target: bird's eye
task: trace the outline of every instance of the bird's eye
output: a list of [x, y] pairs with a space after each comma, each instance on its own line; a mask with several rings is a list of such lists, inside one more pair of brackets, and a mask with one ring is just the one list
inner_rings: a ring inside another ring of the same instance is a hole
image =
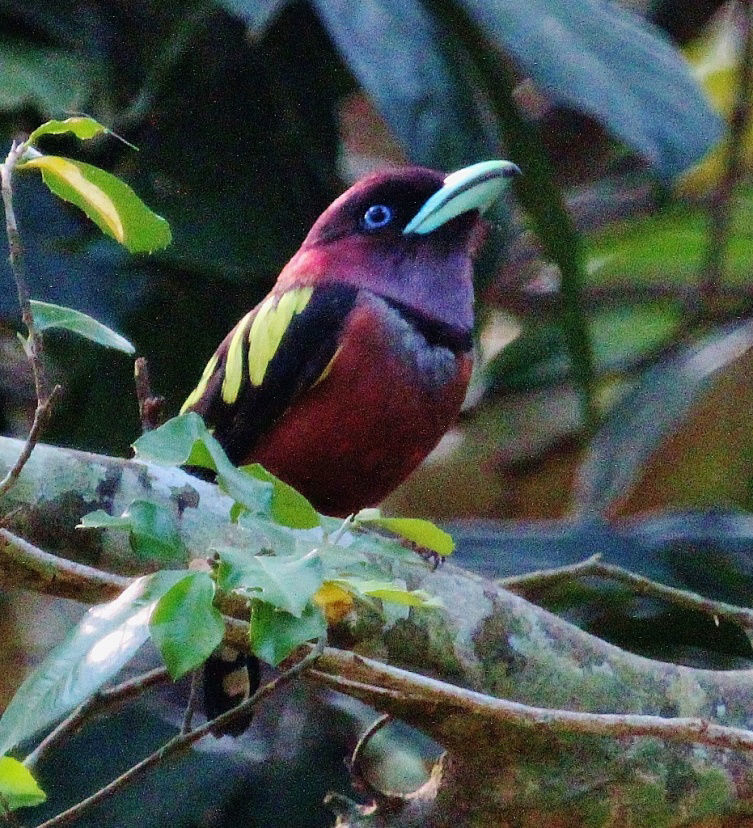
[[378, 230], [388, 225], [392, 219], [393, 215], [392, 210], [384, 205], [376, 204], [369, 207], [364, 214], [361, 220], [361, 225], [364, 230], [369, 231]]

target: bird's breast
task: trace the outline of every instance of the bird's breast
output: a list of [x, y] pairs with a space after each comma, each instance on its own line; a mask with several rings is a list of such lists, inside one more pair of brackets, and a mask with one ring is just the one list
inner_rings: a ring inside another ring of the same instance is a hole
[[319, 510], [332, 514], [345, 514], [376, 503], [397, 486], [429, 453], [459, 413], [473, 364], [469, 350], [454, 350], [454, 340], [425, 331], [397, 307], [363, 290], [347, 321], [337, 351], [322, 380], [300, 396], [255, 447], [248, 461], [257, 461], [304, 493]]

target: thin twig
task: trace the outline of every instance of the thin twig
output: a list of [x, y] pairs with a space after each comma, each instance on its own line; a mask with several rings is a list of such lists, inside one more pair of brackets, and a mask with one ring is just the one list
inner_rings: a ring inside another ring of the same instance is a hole
[[140, 357], [135, 360], [134, 369], [134, 377], [140, 417], [143, 432], [153, 430], [162, 424], [164, 417], [165, 397], [153, 395], [151, 387], [148, 365], [146, 358]]
[[23, 323], [27, 329], [28, 337], [24, 344], [25, 351], [33, 373], [37, 403], [31, 430], [19, 458], [0, 483], [0, 497], [13, 486], [30, 455], [49, 419], [52, 406], [62, 390], [58, 384], [50, 391], [42, 357], [43, 349], [42, 337], [35, 324], [31, 307], [31, 298], [25, 271], [23, 248], [13, 205], [13, 193], [12, 180], [16, 166], [28, 150], [28, 145], [14, 141], [4, 163], [0, 165], [0, 187], [4, 207], [9, 253], [9, 262], [16, 285], [18, 301]]
[[21, 453], [13, 466], [7, 473], [0, 483], [0, 497], [6, 493], [15, 483], [32, 452], [49, 420], [53, 405], [62, 393], [62, 386], [56, 384], [45, 401], [37, 404], [31, 428]]
[[739, 19], [744, 47], [735, 102], [730, 117], [728, 147], [724, 174], [712, 198], [708, 248], [701, 273], [700, 290], [701, 298], [707, 306], [713, 305], [724, 273], [724, 260], [731, 230], [734, 192], [743, 170], [743, 149], [746, 129], [751, 109], [750, 95], [753, 84], [753, 4], [748, 0], [742, 0], [736, 4], [740, 12]]
[[598, 554], [578, 563], [549, 570], [542, 570], [502, 579], [496, 581], [501, 587], [517, 593], [529, 593], [535, 589], [579, 577], [600, 577], [626, 584], [639, 594], [659, 598], [675, 605], [702, 612], [734, 622], [749, 630], [753, 630], [753, 610], [724, 602], [711, 599], [690, 591], [666, 585], [629, 571], [620, 566], [603, 562]]
[[19, 305], [22, 313], [22, 320], [28, 331], [28, 339], [27, 354], [33, 371], [38, 404], [44, 404], [49, 396], [48, 384], [41, 357], [43, 348], [41, 335], [36, 329], [30, 303], [31, 299], [25, 272], [23, 248], [13, 206], [12, 178], [16, 166], [27, 150], [26, 144], [14, 141], [4, 163], [0, 167], [0, 182], [6, 222], [6, 230], [9, 247], [9, 261], [16, 285]]
[[166, 668], [156, 668], [110, 688], [101, 690], [90, 697], [77, 708], [40, 742], [38, 746], [25, 758], [23, 764], [31, 770], [36, 767], [44, 756], [52, 749], [58, 746], [69, 738], [91, 719], [138, 697], [155, 685], [163, 683], [171, 679]]
[[185, 734], [190, 732], [192, 727], [192, 722], [199, 700], [199, 688], [201, 681], [201, 670], [195, 669], [192, 674], [188, 701], [186, 707], [181, 727], [180, 734]]
[[185, 750], [195, 742], [217, 729], [222, 729], [234, 721], [248, 714], [259, 701], [276, 691], [278, 687], [289, 682], [295, 677], [308, 668], [319, 658], [324, 649], [325, 640], [321, 639], [318, 644], [294, 665], [276, 678], [263, 686], [247, 700], [230, 710], [187, 733], [182, 733], [169, 740], [166, 744], [95, 793], [63, 812], [39, 825], [38, 828], [49, 828], [70, 823], [80, 818], [85, 811], [100, 803], [139, 778], [148, 770], [162, 762], [169, 757]]
[[580, 576], [591, 574], [592, 568], [600, 559], [600, 554], [596, 554], [583, 561], [557, 568], [537, 570], [519, 575], [509, 576], [495, 581], [500, 587], [516, 593], [524, 593], [541, 587], [545, 587]]

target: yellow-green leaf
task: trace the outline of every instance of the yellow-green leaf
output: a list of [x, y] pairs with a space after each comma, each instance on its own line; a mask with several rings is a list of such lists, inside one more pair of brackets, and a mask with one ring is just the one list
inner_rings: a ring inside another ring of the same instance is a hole
[[444, 557], [452, 553], [455, 545], [451, 535], [427, 520], [415, 518], [393, 518], [383, 517], [379, 509], [363, 509], [354, 517], [354, 522], [358, 524], [383, 528], [403, 538]]
[[19, 761], [10, 757], [1, 757], [0, 762], [0, 791], [7, 806], [11, 811], [23, 807], [34, 806], [46, 801], [46, 795], [39, 786], [27, 768]]
[[81, 140], [91, 139], [97, 135], [109, 132], [107, 128], [89, 116], [75, 116], [62, 120], [49, 120], [38, 127], [29, 135], [28, 144], [34, 144], [41, 136], [49, 134], [57, 134], [72, 133]]
[[166, 247], [172, 239], [169, 225], [166, 220], [149, 209], [125, 182], [97, 167], [78, 161], [58, 156], [42, 155], [19, 164], [17, 169], [39, 169], [46, 185], [57, 196], [76, 205], [106, 234], [125, 246], [131, 253], [145, 253]]
[[329, 582], [349, 588], [359, 594], [407, 606], [439, 608], [443, 606], [440, 599], [421, 589], [413, 590], [408, 590], [403, 582], [398, 580], [394, 581], [372, 580], [363, 579], [352, 576], [333, 578], [331, 582]]

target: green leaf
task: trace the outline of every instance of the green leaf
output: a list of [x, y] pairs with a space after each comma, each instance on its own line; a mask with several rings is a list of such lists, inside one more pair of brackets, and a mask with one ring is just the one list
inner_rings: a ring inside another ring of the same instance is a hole
[[336, 583], [350, 589], [358, 594], [406, 606], [437, 608], [444, 606], [440, 599], [423, 590], [408, 590], [404, 582], [397, 580], [393, 581], [385, 580], [368, 580], [353, 576], [347, 576], [331, 579]]
[[186, 577], [186, 572], [166, 570], [136, 579], [116, 600], [91, 608], [76, 627], [22, 683], [0, 719], [0, 755], [4, 753], [68, 713], [90, 696], [117, 673], [132, 657], [149, 636], [149, 618], [159, 598], [179, 580]]
[[326, 622], [322, 611], [309, 603], [298, 617], [278, 609], [264, 601], [253, 601], [249, 637], [252, 652], [262, 660], [275, 667], [303, 643], [319, 638], [326, 633]]
[[[599, 309], [589, 315], [588, 321], [598, 373], [629, 370], [636, 362], [672, 340], [682, 321], [682, 309], [677, 302], [661, 301]], [[526, 324], [521, 335], [502, 350], [484, 370], [495, 389], [526, 391], [563, 382], [571, 375], [571, 366], [567, 354], [561, 328], [552, 321], [531, 319]]]
[[32, 299], [30, 303], [36, 327], [40, 331], [52, 328], [66, 329], [73, 332], [103, 346], [115, 349], [130, 355], [135, 353], [135, 347], [126, 339], [95, 319], [79, 311], [70, 308]]
[[90, 139], [98, 135], [109, 132], [107, 128], [92, 118], [85, 116], [74, 116], [63, 120], [49, 120], [38, 127], [32, 132], [27, 140], [28, 144], [34, 144], [42, 135], [72, 133], [78, 138], [82, 140]]
[[209, 453], [204, 446], [205, 458], [198, 457], [197, 443], [205, 443], [211, 435], [200, 416], [193, 411], [170, 419], [156, 429], [146, 432], [134, 442], [132, 447], [139, 458], [165, 466], [198, 465], [216, 472], [217, 468]]
[[165, 563], [175, 563], [188, 560], [188, 552], [181, 538], [175, 517], [169, 509], [159, 504], [150, 501], [136, 499], [129, 506], [125, 513], [131, 521], [129, 542], [133, 551], [138, 558], [148, 560], [155, 560]]
[[125, 182], [107, 172], [89, 164], [58, 156], [42, 155], [19, 164], [17, 169], [40, 169], [44, 182], [55, 195], [79, 207], [106, 234], [125, 246], [131, 253], [149, 253], [167, 246], [172, 238], [168, 222], [148, 208]]
[[325, 571], [321, 560], [316, 550], [300, 556], [253, 555], [236, 549], [220, 548], [215, 550], [220, 560], [216, 573], [218, 587], [224, 591], [241, 590], [299, 618], [310, 599], [323, 583]]
[[10, 757], [1, 757], [0, 762], [0, 793], [8, 808], [12, 811], [22, 807], [28, 807], [38, 805], [45, 801], [47, 797], [29, 771], [21, 762]]
[[131, 549], [140, 560], [156, 561], [162, 564], [174, 564], [186, 561], [189, 556], [181, 537], [175, 517], [169, 508], [151, 501], [140, 499], [134, 499], [120, 516], [112, 516], [100, 509], [83, 516], [77, 528], [103, 528], [128, 530]]
[[442, 556], [449, 556], [454, 551], [454, 542], [450, 534], [441, 529], [428, 520], [413, 518], [393, 518], [383, 517], [378, 509], [363, 509], [354, 517], [354, 524], [377, 526], [388, 530], [393, 533], [426, 549], [433, 551]]
[[307, 529], [321, 525], [319, 515], [309, 501], [294, 488], [267, 471], [259, 463], [239, 467], [240, 471], [257, 479], [271, 484], [273, 488], [270, 506], [272, 518], [282, 525], [297, 529]]
[[224, 634], [224, 624], [221, 613], [212, 605], [216, 586], [207, 572], [194, 572], [186, 576], [167, 591], [158, 602], [151, 617], [150, 630], [152, 639], [159, 650], [172, 678], [176, 680], [203, 663], [221, 642]]
[[75, 527], [84, 529], [95, 528], [130, 529], [131, 525], [131, 518], [127, 511], [119, 516], [113, 516], [101, 509], [99, 509], [81, 516], [80, 523]]
[[184, 465], [198, 465], [217, 472], [217, 481], [221, 488], [246, 509], [255, 513], [268, 514], [273, 490], [272, 485], [242, 472], [232, 465], [218, 441], [212, 436], [200, 416], [194, 412], [189, 412], [172, 419], [158, 428], [146, 433], [132, 445], [138, 457], [163, 465], [173, 466]]

